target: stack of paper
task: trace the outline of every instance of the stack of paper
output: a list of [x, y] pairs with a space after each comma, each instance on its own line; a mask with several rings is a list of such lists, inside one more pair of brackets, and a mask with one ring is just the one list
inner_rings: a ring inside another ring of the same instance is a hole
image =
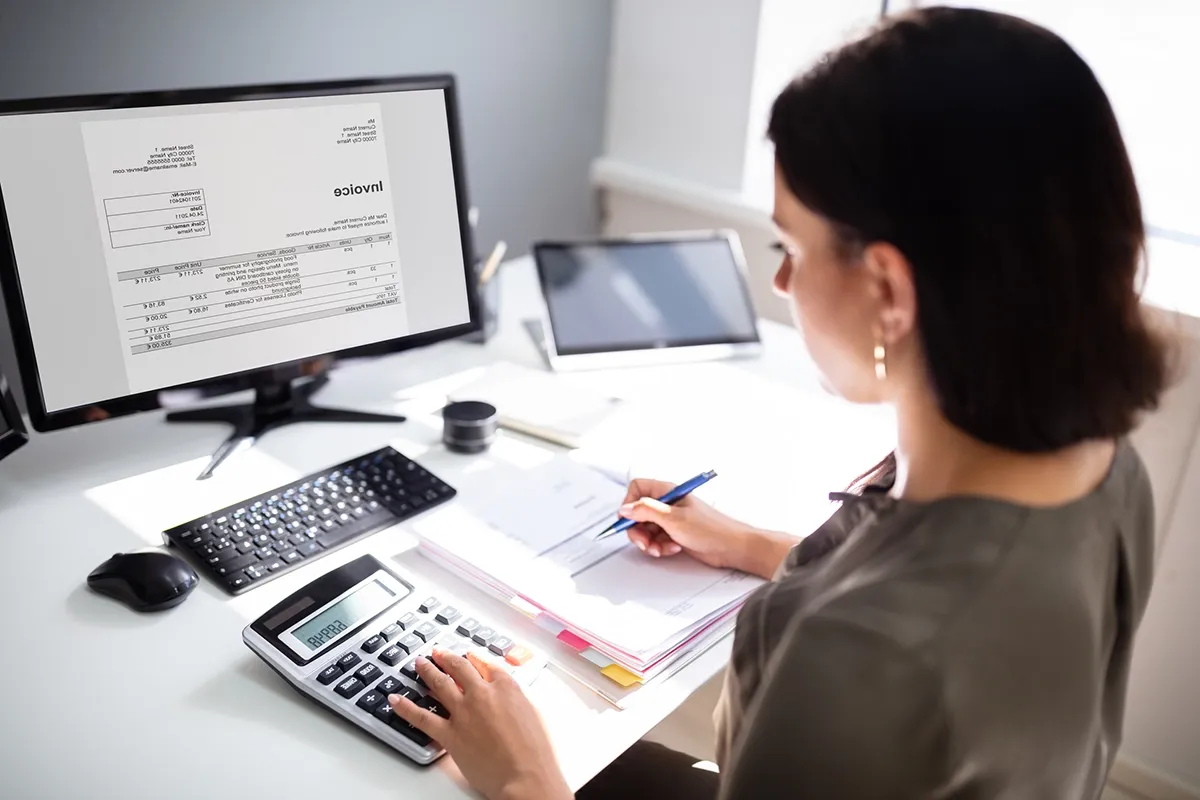
[[710, 568], [685, 555], [653, 560], [632, 546], [624, 534], [595, 542], [594, 535], [614, 521], [626, 487], [568, 458], [560, 456], [533, 468], [492, 477], [462, 491], [459, 501], [421, 519], [414, 527], [427, 556], [520, 608], [618, 685], [627, 686], [670, 673], [730, 632], [745, 596], [763, 581], [740, 572]]

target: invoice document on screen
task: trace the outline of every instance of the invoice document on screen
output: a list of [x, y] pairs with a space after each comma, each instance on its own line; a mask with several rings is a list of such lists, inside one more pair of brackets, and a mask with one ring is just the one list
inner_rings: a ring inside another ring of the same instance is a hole
[[147, 109], [143, 117], [85, 121], [81, 125], [111, 296], [114, 322], [132, 391], [141, 391], [279, 363], [405, 335], [409, 332], [395, 235], [393, 191], [379, 103], [346, 101], [327, 104], [207, 113]]
[[597, 541], [594, 536], [617, 519], [616, 512], [624, 498], [625, 487], [564, 455], [527, 470], [500, 466], [480, 477], [460, 479], [460, 500], [415, 522], [414, 529], [424, 544], [441, 557], [460, 564], [494, 587], [505, 587], [559, 619], [629, 654], [654, 652], [759, 586], [762, 579], [739, 572], [711, 568], [685, 555], [655, 559], [640, 552], [623, 533]]

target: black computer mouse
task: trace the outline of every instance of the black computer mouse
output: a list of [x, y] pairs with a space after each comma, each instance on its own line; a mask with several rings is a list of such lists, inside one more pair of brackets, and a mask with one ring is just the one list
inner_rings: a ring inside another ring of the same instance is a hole
[[198, 575], [185, 561], [173, 555], [156, 550], [115, 554], [89, 574], [87, 583], [93, 590], [116, 599], [138, 611], [156, 611], [171, 608], [183, 602], [198, 583]]

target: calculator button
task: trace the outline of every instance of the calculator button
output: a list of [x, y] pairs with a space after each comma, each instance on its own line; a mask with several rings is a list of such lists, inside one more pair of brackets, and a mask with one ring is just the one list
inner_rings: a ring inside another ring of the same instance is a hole
[[389, 666], [394, 666], [400, 662], [408, 654], [398, 646], [393, 645], [382, 652], [379, 656], [379, 660]]
[[437, 715], [445, 719], [449, 719], [450, 715], [441, 703], [431, 696], [426, 696], [416, 701], [416, 705]]
[[348, 652], [339, 658], [336, 663], [343, 671], [347, 671], [360, 663], [361, 661], [360, 657], [355, 652]]
[[413, 741], [420, 746], [428, 745], [431, 740], [429, 736], [423, 732], [409, 724], [401, 718], [393, 715], [393, 719], [389, 724], [396, 730]]
[[398, 641], [397, 645], [409, 655], [413, 654], [423, 646], [425, 641], [415, 634], [408, 634]]
[[352, 697], [365, 688], [362, 682], [351, 675], [336, 686], [335, 691], [341, 696], [348, 699]]
[[520, 666], [532, 659], [533, 653], [528, 648], [518, 645], [511, 648], [504, 658], [508, 663], [514, 666]]
[[461, 616], [461, 612], [454, 606], [446, 606], [434, 616], [436, 621], [443, 624], [451, 624]]
[[323, 685], [328, 685], [339, 678], [343, 673], [342, 669], [334, 663], [318, 674], [317, 679]]
[[476, 630], [472, 636], [472, 640], [478, 645], [486, 647], [496, 635], [496, 631], [489, 627], [483, 627]]
[[402, 629], [400, 625], [394, 623], [389, 625], [380, 632], [379, 636], [381, 637], [386, 641], [391, 641], [400, 636]]
[[419, 622], [419, 619], [415, 613], [411, 612], [407, 612], [398, 619], [396, 623], [401, 628], [406, 630], [411, 628]]
[[425, 642], [429, 642], [438, 635], [441, 628], [433, 623], [426, 621], [417, 626], [414, 630], [414, 634]]
[[440, 602], [435, 596], [430, 596], [423, 601], [419, 607], [419, 610], [423, 613], [429, 613], [431, 612], [440, 606]]
[[470, 617], [461, 621], [457, 627], [457, 633], [463, 636], [470, 637], [480, 628], [481, 624], [477, 619]]
[[386, 724], [391, 725], [395, 715], [387, 701], [377, 707], [372, 712], [373, 716]]
[[405, 688], [403, 684], [394, 677], [388, 676], [375, 687], [376, 691], [380, 692], [385, 696], [396, 693]]
[[375, 635], [364, 641], [362, 645], [362, 650], [368, 653], [373, 653], [385, 645], [385, 639], [380, 635]]
[[377, 679], [382, 675], [382, 671], [373, 663], [366, 663], [357, 670], [354, 674], [357, 678], [365, 684], [369, 684]]
[[386, 697], [377, 691], [371, 691], [361, 696], [355, 705], [369, 713], [373, 713], [381, 704], [386, 704]]
[[489, 650], [497, 655], [506, 656], [515, 645], [515, 643], [510, 637], [500, 636], [491, 641], [488, 646]]
[[414, 659], [407, 663], [401, 670], [401, 674], [405, 677], [425, 687], [424, 681], [420, 677], [416, 670], [416, 659]]

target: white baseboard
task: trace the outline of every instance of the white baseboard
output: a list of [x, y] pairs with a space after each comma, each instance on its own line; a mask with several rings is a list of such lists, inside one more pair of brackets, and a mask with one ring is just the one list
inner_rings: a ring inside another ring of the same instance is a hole
[[1200, 789], [1189, 787], [1160, 773], [1148, 766], [1128, 757], [1118, 757], [1110, 772], [1108, 783], [1124, 793], [1143, 800], [1200, 800]]

